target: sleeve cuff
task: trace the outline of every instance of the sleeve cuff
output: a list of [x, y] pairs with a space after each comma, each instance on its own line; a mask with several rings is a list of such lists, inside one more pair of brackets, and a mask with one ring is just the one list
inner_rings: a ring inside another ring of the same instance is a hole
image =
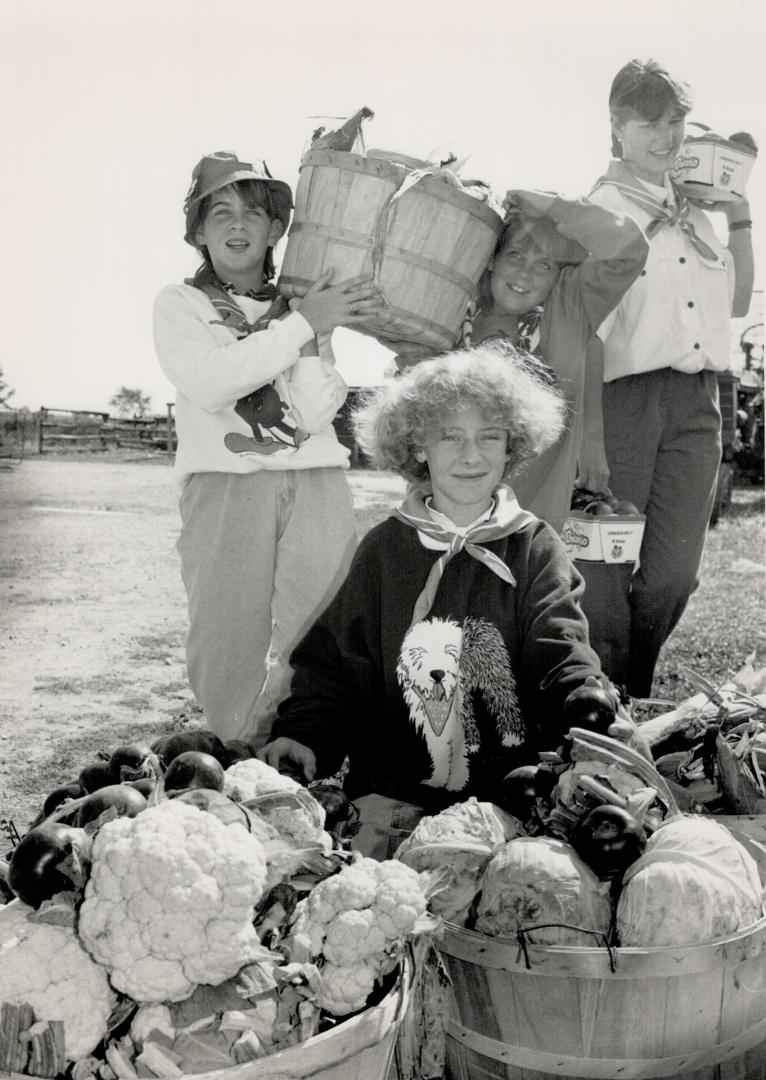
[[305, 318], [297, 311], [293, 311], [283, 319], [279, 321], [279, 324], [287, 334], [288, 338], [288, 343], [294, 347], [296, 351], [308, 343], [315, 337], [314, 330]]

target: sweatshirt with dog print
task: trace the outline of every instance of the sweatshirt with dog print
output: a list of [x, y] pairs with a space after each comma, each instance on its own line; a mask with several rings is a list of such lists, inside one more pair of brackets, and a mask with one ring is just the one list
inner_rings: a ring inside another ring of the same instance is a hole
[[290, 697], [283, 704], [271, 735], [293, 739], [315, 752], [318, 776], [334, 774], [348, 753], [347, 793], [352, 797], [375, 793], [417, 804], [432, 812], [470, 796], [492, 800], [505, 773], [519, 764], [536, 761], [537, 750], [556, 748], [563, 734], [562, 711], [566, 697], [589, 676], [602, 677], [598, 658], [588, 644], [587, 624], [579, 605], [583, 585], [553, 528], [523, 511], [523, 521], [512, 534], [480, 544], [511, 573], [503, 575], [464, 548], [445, 561], [427, 615], [413, 619], [439, 555], [427, 537], [396, 516], [388, 519], [364, 537], [342, 589], [292, 654], [294, 672]]

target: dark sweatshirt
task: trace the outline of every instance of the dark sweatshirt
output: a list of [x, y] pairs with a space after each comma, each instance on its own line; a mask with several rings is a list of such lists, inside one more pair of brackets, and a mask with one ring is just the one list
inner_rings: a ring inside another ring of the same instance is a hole
[[601, 674], [598, 658], [588, 644], [587, 624], [579, 603], [583, 583], [553, 529], [537, 519], [513, 535], [484, 544], [508, 565], [517, 584], [510, 585], [463, 550], [447, 564], [430, 613], [410, 629], [413, 606], [439, 553], [423, 546], [415, 529], [391, 517], [365, 536], [340, 592], [292, 654], [294, 672], [291, 695], [282, 705], [271, 736], [295, 739], [315, 751], [319, 776], [334, 774], [348, 753], [347, 791], [352, 798], [374, 792], [421, 805], [431, 812], [472, 795], [491, 801], [505, 772], [519, 764], [536, 760], [536, 751], [558, 746], [562, 733], [561, 713], [564, 699], [589, 676]]

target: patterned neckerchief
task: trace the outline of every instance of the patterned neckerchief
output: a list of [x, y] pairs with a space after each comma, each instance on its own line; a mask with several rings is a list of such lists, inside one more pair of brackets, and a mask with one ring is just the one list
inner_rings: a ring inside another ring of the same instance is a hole
[[[287, 300], [278, 293], [276, 288], [271, 282], [258, 292], [251, 290], [244, 294], [237, 293], [234, 285], [222, 283], [212, 269], [203, 264], [192, 279], [186, 279], [186, 283], [205, 293], [221, 317], [216, 320], [211, 320], [211, 325], [225, 325], [234, 331], [239, 340], [250, 334], [266, 328], [271, 321], [282, 317], [290, 311]], [[233, 298], [234, 295], [243, 295], [262, 302], [271, 301], [269, 309], [251, 324], [241, 308]]]
[[[509, 333], [500, 331], [491, 334], [483, 340], [507, 340], [518, 349], [539, 357], [541, 345], [541, 324], [544, 309], [542, 303], [530, 311], [518, 316], [517, 329], [517, 337], [514, 341]], [[464, 347], [472, 348], [473, 342], [474, 324], [481, 314], [481, 310], [473, 301], [467, 309], [462, 325], [461, 340]]]

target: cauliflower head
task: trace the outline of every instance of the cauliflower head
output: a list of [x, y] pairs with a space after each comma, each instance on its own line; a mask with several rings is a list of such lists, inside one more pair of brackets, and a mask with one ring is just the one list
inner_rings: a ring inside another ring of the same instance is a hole
[[0, 920], [0, 1001], [15, 1005], [30, 1004], [37, 1020], [64, 1022], [65, 1056], [73, 1062], [89, 1055], [106, 1034], [108, 1018], [117, 999], [110, 987], [106, 969], [94, 961], [84, 949], [73, 927], [34, 921], [35, 910], [16, 900], [4, 908]]
[[322, 970], [322, 981], [320, 1003], [325, 1010], [336, 1016], [344, 1016], [363, 1008], [372, 990], [378, 973], [372, 964], [362, 961], [349, 966], [339, 966], [327, 963]]
[[239, 802], [244, 802], [262, 795], [278, 792], [298, 790], [301, 785], [292, 778], [281, 773], [266, 763], [256, 758], [250, 758], [233, 764], [225, 771], [224, 782], [224, 793]]
[[267, 875], [262, 844], [246, 830], [229, 828], [212, 815], [175, 799], [148, 808], [135, 818], [119, 818], [102, 826], [94, 841], [91, 874], [80, 911], [79, 933], [90, 954], [108, 969], [113, 986], [140, 1002], [180, 1001], [189, 996], [198, 984], [219, 985], [259, 954], [260, 946], [252, 921], [254, 910], [263, 893]]
[[395, 966], [397, 953], [407, 936], [413, 932], [426, 910], [424, 888], [419, 874], [402, 863], [392, 860], [381, 862], [368, 858], [360, 858], [337, 874], [318, 883], [302, 904], [296, 927], [297, 933], [305, 935], [310, 942], [313, 955], [323, 960], [320, 1002], [323, 1008], [334, 1015], [346, 1015], [363, 1007], [377, 977], [391, 970]]

